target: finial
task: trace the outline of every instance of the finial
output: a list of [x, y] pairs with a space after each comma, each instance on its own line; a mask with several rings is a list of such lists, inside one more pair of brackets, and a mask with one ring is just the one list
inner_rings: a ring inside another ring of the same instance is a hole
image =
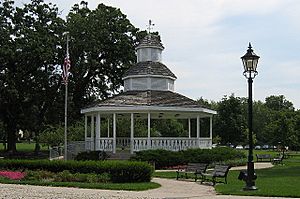
[[248, 48], [251, 49], [252, 49], [251, 43], [249, 41], [249, 45]]
[[148, 29], [148, 34], [152, 33], [151, 32], [151, 29], [154, 29], [152, 27], [156, 24], [153, 24], [151, 19], [149, 20]]

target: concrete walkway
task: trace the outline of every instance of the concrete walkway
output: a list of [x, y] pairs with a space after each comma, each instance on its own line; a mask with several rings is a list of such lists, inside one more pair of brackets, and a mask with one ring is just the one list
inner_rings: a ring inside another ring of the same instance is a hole
[[[129, 199], [164, 199], [162, 198], [169, 199], [182, 199], [187, 198], [194, 199], [198, 198], [227, 199], [252, 199], [260, 197], [238, 196], [229, 196], [217, 195], [212, 186], [202, 185], [198, 183], [187, 181], [181, 181], [170, 179], [153, 178], [153, 181], [163, 185], [159, 188], [145, 191], [122, 191], [104, 190], [86, 189], [74, 188], [52, 187], [35, 186], [27, 185], [0, 184], [0, 198], [3, 199], [68, 199]], [[263, 163], [255, 164], [257, 169], [270, 167], [271, 165]], [[271, 199], [271, 197], [263, 197], [263, 199]], [[245, 170], [245, 167], [240, 168]]]

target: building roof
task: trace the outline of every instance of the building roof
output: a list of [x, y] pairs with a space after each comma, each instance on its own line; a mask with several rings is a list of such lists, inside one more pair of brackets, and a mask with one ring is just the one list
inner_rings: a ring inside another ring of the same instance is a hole
[[162, 44], [159, 36], [157, 35], [156, 35], [149, 34], [145, 36], [140, 42], [136, 49], [138, 49], [144, 47], [152, 47], [159, 48], [163, 50], [164, 48]]
[[168, 107], [172, 107], [195, 108], [206, 108], [202, 106], [197, 102], [189, 98], [178, 93], [173, 92], [169, 91], [162, 91], [148, 90], [146, 91], [129, 91], [121, 93], [113, 97], [103, 100], [85, 108], [98, 107], [104, 107], [111, 106], [109, 107], [132, 106], [151, 106]]
[[171, 77], [176, 79], [177, 78], [173, 72], [166, 66], [163, 64], [159, 62], [145, 61], [147, 62], [139, 62], [137, 63], [133, 66], [128, 69], [125, 73], [123, 77], [124, 79], [129, 76], [144, 75], [154, 75]]

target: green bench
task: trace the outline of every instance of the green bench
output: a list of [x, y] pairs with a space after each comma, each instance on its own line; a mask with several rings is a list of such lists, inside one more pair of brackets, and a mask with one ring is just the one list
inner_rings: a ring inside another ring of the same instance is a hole
[[[209, 181], [211, 180], [213, 183], [213, 187], [216, 183], [217, 182], [217, 178], [224, 178], [225, 180], [225, 184], [227, 184], [227, 175], [231, 167], [228, 165], [216, 165], [213, 170], [213, 171], [205, 173], [202, 173], [201, 176], [202, 181], [200, 182], [203, 183], [205, 181]], [[211, 179], [206, 178], [208, 177], [212, 178]]]
[[268, 161], [271, 162], [273, 158], [272, 157], [270, 154], [256, 154], [257, 162], [262, 161], [260, 162], [264, 161]]
[[178, 180], [181, 176], [181, 178], [185, 177], [187, 180], [188, 176], [188, 173], [190, 173], [194, 174], [195, 182], [197, 181], [198, 177], [198, 175], [202, 175], [200, 174], [205, 173], [207, 168], [208, 164], [202, 163], [188, 163], [185, 167], [177, 170], [177, 175], [176, 179]]

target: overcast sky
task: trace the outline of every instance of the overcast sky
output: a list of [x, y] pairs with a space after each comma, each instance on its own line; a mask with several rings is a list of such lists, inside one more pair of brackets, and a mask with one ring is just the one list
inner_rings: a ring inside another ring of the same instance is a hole
[[[289, 100], [293, 102], [296, 108], [300, 109], [300, 1], [294, 0], [195, 0], [104, 0], [100, 1], [89, 0], [89, 6], [92, 10], [100, 3], [119, 8], [126, 15], [133, 25], [141, 29], [146, 29], [149, 18], [155, 23], [154, 30], [159, 32], [165, 48], [163, 52], [163, 61], [175, 74], [178, 78], [175, 85], [175, 91], [194, 99], [202, 97], [209, 100], [219, 101], [225, 95], [233, 93], [238, 97], [247, 97], [247, 81], [242, 74], [243, 69], [240, 57], [245, 54], [249, 42], [251, 42], [255, 53], [261, 57], [258, 66], [258, 75], [254, 80], [254, 100], [262, 100], [271, 95], [283, 95]], [[52, 0], [51, 2], [57, 4], [64, 17], [73, 5], [81, 2], [73, 0]], [[16, 0], [17, 4], [28, 0]]]

